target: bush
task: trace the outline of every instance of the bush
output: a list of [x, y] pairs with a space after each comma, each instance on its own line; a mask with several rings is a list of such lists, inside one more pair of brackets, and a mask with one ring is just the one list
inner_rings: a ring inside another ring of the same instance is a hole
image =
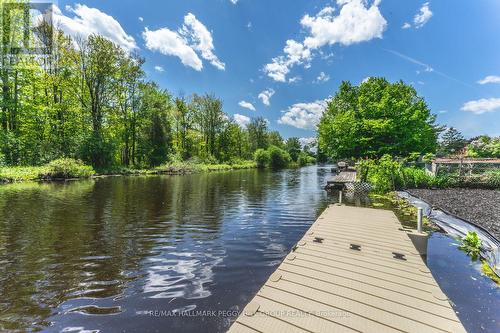
[[303, 152], [299, 154], [298, 161], [299, 166], [304, 166], [317, 163], [316, 162], [316, 158], [307, 154]]
[[269, 164], [270, 160], [270, 156], [269, 152], [263, 149], [257, 149], [254, 154], [254, 159], [256, 163], [258, 168], [263, 168], [265, 167]]
[[271, 146], [268, 148], [269, 160], [269, 166], [274, 169], [278, 169], [287, 167], [291, 160], [290, 154], [286, 151], [282, 149], [275, 146]]
[[357, 169], [359, 177], [362, 181], [367, 181], [373, 186], [375, 191], [381, 193], [385, 193], [395, 190], [407, 188], [426, 188], [443, 184], [445, 180], [437, 178], [428, 174], [423, 170], [415, 167], [405, 167], [402, 162], [393, 160], [390, 155], [385, 155], [378, 160], [364, 160], [358, 163]]
[[467, 235], [462, 238], [462, 242], [459, 248], [461, 250], [468, 254], [470, 256], [471, 256], [473, 260], [477, 259], [480, 253], [481, 247], [481, 241], [479, 237], [475, 231], [468, 231]]
[[81, 161], [70, 158], [61, 158], [52, 161], [46, 165], [46, 170], [38, 176], [43, 179], [57, 179], [80, 178], [86, 178], [91, 176], [95, 173], [94, 169], [90, 166], [86, 165]]

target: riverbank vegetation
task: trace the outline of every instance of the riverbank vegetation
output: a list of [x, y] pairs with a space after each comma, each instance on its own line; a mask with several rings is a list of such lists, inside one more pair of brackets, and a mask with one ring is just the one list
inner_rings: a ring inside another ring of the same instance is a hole
[[357, 163], [358, 176], [360, 180], [370, 182], [376, 192], [381, 193], [408, 188], [459, 187], [475, 187], [500, 188], [500, 170], [488, 169], [465, 177], [462, 172], [432, 175], [424, 169], [424, 164], [433, 160], [436, 156], [487, 157], [498, 157], [500, 153], [500, 138], [493, 138], [486, 136], [466, 140], [458, 130], [437, 125], [433, 115], [422, 97], [418, 96], [414, 88], [402, 82], [391, 83], [383, 78], [371, 78], [357, 86], [343, 81], [334, 97], [329, 100], [318, 127], [319, 157], [332, 159], [333, 161], [346, 160]]
[[390, 83], [386, 79], [373, 77], [357, 86], [343, 81], [334, 97], [328, 101], [326, 109], [321, 118], [318, 128], [319, 148], [322, 153], [335, 160], [348, 159], [379, 158], [386, 154], [404, 157], [416, 152], [422, 155], [435, 152], [437, 147], [437, 139], [441, 128], [435, 124], [435, 119], [423, 98], [417, 95], [416, 91], [413, 87], [402, 82]]
[[[302, 163], [311, 163], [311, 158], [302, 155], [302, 147], [296, 137], [285, 142], [279, 133], [270, 131], [266, 118], [256, 118], [244, 123], [237, 122], [224, 112], [222, 100], [212, 94], [174, 95], [147, 79], [143, 66], [145, 60], [133, 53], [127, 52], [106, 38], [94, 34], [85, 39], [74, 40], [48, 22], [41, 21], [31, 37], [43, 48], [44, 54], [10, 53], [4, 48], [1, 55], [0, 144], [0, 173], [3, 180], [45, 179], [89, 176], [88, 174], [169, 172], [183, 172], [254, 167], [253, 157], [257, 150], [276, 146], [290, 154], [291, 161], [297, 161], [300, 154]], [[12, 23], [10, 32], [3, 35], [16, 38], [16, 24]], [[43, 43], [53, 37], [53, 43]], [[290, 164], [275, 161], [282, 166]], [[15, 43], [4, 39], [4, 43]], [[271, 149], [275, 158], [277, 152]]]

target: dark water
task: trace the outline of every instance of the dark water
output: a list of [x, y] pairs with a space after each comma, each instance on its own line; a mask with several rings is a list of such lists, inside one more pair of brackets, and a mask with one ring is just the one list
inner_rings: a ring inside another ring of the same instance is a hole
[[[327, 197], [322, 188], [328, 169], [310, 168], [277, 172], [250, 170], [182, 176], [116, 177], [66, 183], [5, 185], [0, 191], [0, 330], [24, 330], [106, 332], [224, 332], [229, 326], [231, 317], [247, 303], [327, 204]], [[173, 317], [178, 310], [211, 311], [230, 311], [194, 317]]]
[[[0, 185], [0, 331], [93, 332], [225, 332], [232, 320], [251, 298], [320, 213], [337, 196], [328, 196], [322, 188], [330, 168], [308, 168], [276, 172], [251, 170], [182, 176], [116, 177], [65, 183]], [[435, 234], [429, 243], [429, 262], [434, 275], [452, 299], [471, 332], [497, 332], [499, 317], [499, 293], [494, 284], [474, 269], [449, 238]], [[370, 200], [344, 195], [345, 200], [358, 205], [366, 205]]]
[[454, 309], [462, 322], [464, 326], [469, 333], [480, 332], [496, 333], [500, 332], [500, 288], [489, 278], [481, 274], [480, 261], [473, 261], [463, 252], [457, 249], [459, 243], [455, 240], [441, 233], [434, 233], [429, 239], [428, 247], [429, 251], [427, 261], [429, 267], [444, 293], [448, 295], [451, 300], [454, 304]]

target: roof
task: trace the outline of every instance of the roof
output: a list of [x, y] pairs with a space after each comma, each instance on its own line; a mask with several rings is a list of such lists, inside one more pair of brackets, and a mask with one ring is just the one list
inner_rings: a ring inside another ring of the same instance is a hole
[[457, 158], [436, 158], [433, 162], [433, 163], [440, 164], [490, 164], [500, 164], [500, 158], [461, 158], [463, 159]]

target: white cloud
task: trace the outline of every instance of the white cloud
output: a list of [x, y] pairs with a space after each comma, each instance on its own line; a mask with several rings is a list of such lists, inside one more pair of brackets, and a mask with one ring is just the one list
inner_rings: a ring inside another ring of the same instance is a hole
[[233, 4], [237, 4], [238, 0], [231, 0], [229, 1]]
[[157, 65], [154, 67], [155, 71], [160, 72], [164, 72], [164, 68], [161, 66]]
[[278, 123], [292, 126], [297, 128], [311, 130], [315, 130], [326, 107], [326, 100], [319, 100], [309, 103], [298, 103], [294, 104], [287, 109], [278, 121]]
[[246, 128], [248, 124], [249, 124], [251, 120], [250, 117], [248, 117], [244, 115], [239, 114], [235, 114], [234, 113], [233, 118], [236, 124], [243, 128]]
[[361, 82], [361, 83], [365, 83], [368, 82], [371, 77], [369, 76], [367, 77], [365, 77]]
[[138, 19], [141, 23], [142, 22], [144, 21], [143, 17], [138, 17]]
[[402, 29], [407, 29], [411, 28], [411, 24], [407, 22], [405, 22], [402, 27]]
[[252, 26], [252, 22], [249, 21], [247, 24], [247, 29], [250, 30], [251, 30]]
[[159, 52], [165, 55], [169, 55], [178, 57], [184, 65], [191, 67], [199, 72], [203, 68], [203, 64], [198, 54], [204, 59], [208, 61], [214, 66], [220, 70], [225, 70], [225, 65], [214, 53], [214, 48], [212, 35], [208, 30], [192, 13], [188, 13], [184, 18], [184, 25], [177, 31], [173, 31], [165, 27], [157, 30], [150, 30], [146, 28], [142, 35], [146, 43], [146, 47], [150, 50]]
[[302, 138], [299, 138], [299, 141], [303, 149], [305, 145], [308, 145], [311, 151], [315, 153], [317, 152], [317, 138], [315, 137], [306, 137]]
[[477, 82], [477, 83], [482, 85], [490, 83], [500, 83], [500, 76], [489, 75], [482, 79], [478, 81]]
[[258, 95], [259, 100], [260, 99], [261, 99], [262, 103], [267, 106], [271, 105], [270, 104], [270, 99], [275, 93], [276, 92], [272, 89], [267, 89], [263, 91]]
[[92, 34], [99, 34], [108, 39], [122, 48], [127, 51], [131, 51], [138, 48], [134, 38], [126, 33], [118, 21], [114, 18], [96, 8], [92, 8], [77, 3], [73, 6], [65, 6], [66, 11], [74, 14], [74, 17], [65, 16], [57, 6], [53, 4], [53, 19], [60, 29], [64, 31], [68, 35], [74, 38], [86, 38]]
[[148, 49], [153, 51], [157, 51], [165, 55], [170, 55], [178, 57], [185, 66], [188, 66], [198, 71], [201, 71], [203, 67], [203, 63], [196, 53], [178, 33], [167, 28], [162, 28], [151, 32], [147, 27], [142, 34]]
[[200, 52], [202, 57], [209, 62], [214, 66], [220, 70], [225, 70], [225, 64], [219, 60], [217, 56], [213, 53], [214, 49], [213, 40], [211, 33], [208, 30], [192, 13], [188, 13], [184, 18], [184, 25], [181, 30], [182, 35], [191, 40], [190, 45], [196, 50]]
[[315, 137], [302, 137], [304, 138], [299, 138], [299, 141], [301, 144], [303, 148], [306, 145], [312, 146], [316, 145], [317, 141], [317, 138]]
[[248, 109], [252, 111], [256, 111], [256, 109], [253, 105], [252, 103], [241, 100], [238, 104], [240, 107]]
[[470, 101], [466, 102], [461, 109], [461, 110], [471, 112], [478, 115], [489, 112], [493, 112], [500, 108], [500, 98], [491, 98], [487, 99], [482, 99]]
[[430, 19], [433, 15], [433, 14], [429, 7], [429, 2], [425, 2], [420, 9], [419, 13], [416, 14], [413, 21], [415, 26], [415, 28], [420, 28], [426, 24]]
[[286, 82], [286, 75], [290, 72], [290, 68], [294, 66], [303, 64], [306, 68], [310, 66], [310, 62], [313, 56], [313, 51], [317, 50], [326, 45], [340, 44], [345, 45], [349, 45], [370, 40], [376, 38], [381, 38], [387, 24], [378, 7], [380, 0], [375, 0], [371, 6], [365, 7], [365, 0], [337, 0], [337, 4], [340, 9], [338, 15], [333, 15], [335, 11], [332, 7], [328, 6], [322, 9], [319, 13], [314, 16], [305, 15], [300, 22], [303, 28], [309, 33], [302, 43], [294, 40], [287, 40], [286, 45], [283, 51], [285, 54], [272, 59], [272, 62], [264, 66], [264, 72], [275, 81]]
[[290, 83], [296, 83], [302, 80], [303, 79], [299, 76], [295, 76], [291, 78], [287, 81]]
[[382, 38], [383, 31], [385, 30], [387, 23], [381, 14], [378, 7], [380, 1], [374, 1], [371, 6], [365, 8], [365, 1], [361, 0], [337, 0], [337, 4], [341, 7], [338, 16], [333, 16], [333, 10], [327, 7], [314, 16], [305, 15], [301, 21], [302, 26], [310, 30], [310, 35], [304, 41], [304, 45], [308, 48], [313, 49], [321, 47], [325, 45], [332, 45], [338, 43], [345, 45], [349, 45], [370, 40], [376, 38]]
[[316, 83], [320, 83], [329, 81], [330, 80], [330, 76], [322, 71], [318, 76], [315, 81]]

